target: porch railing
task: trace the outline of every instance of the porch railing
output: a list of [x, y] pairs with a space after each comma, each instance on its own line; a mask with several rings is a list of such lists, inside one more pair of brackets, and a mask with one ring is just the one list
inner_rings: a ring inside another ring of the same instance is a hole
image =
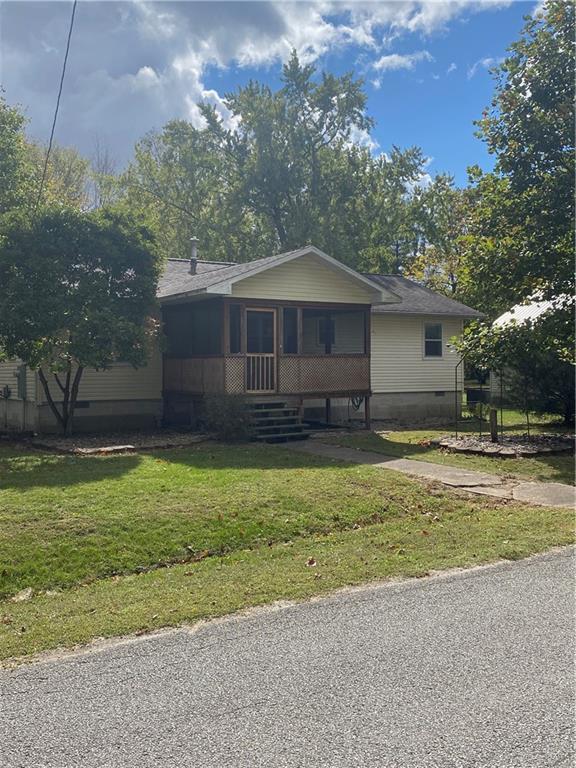
[[246, 356], [246, 391], [250, 393], [256, 392], [261, 393], [268, 393], [275, 392], [276, 388], [276, 362], [274, 354], [261, 353], [255, 354], [249, 352]]
[[272, 354], [249, 354], [218, 356], [203, 358], [164, 358], [164, 391], [177, 393], [206, 394], [222, 392], [233, 394], [258, 393], [299, 394], [332, 393], [366, 392], [370, 390], [370, 356], [357, 354], [313, 355], [280, 355], [276, 360]]

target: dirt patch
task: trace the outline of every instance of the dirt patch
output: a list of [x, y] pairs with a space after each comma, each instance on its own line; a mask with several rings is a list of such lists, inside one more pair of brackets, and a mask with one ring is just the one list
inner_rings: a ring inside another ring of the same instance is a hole
[[155, 449], [182, 447], [208, 440], [209, 436], [205, 434], [167, 430], [141, 432], [114, 432], [97, 434], [75, 435], [70, 437], [54, 436], [47, 435], [29, 438], [24, 442], [34, 447], [59, 453], [82, 455], [100, 454], [105, 455]]

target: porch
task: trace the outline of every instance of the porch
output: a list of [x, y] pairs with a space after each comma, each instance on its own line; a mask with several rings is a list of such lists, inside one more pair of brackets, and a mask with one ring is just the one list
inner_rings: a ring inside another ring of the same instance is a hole
[[238, 301], [222, 298], [164, 307], [163, 311], [167, 350], [164, 356], [163, 387], [165, 394], [202, 395], [220, 393], [254, 396], [263, 395], [294, 395], [302, 397], [318, 397], [365, 396], [370, 393], [370, 305], [295, 304], [290, 302]]

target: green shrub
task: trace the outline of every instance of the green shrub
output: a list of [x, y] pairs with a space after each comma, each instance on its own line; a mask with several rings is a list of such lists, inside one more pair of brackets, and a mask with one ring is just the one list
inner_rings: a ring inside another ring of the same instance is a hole
[[252, 427], [250, 415], [247, 410], [243, 397], [236, 395], [220, 394], [207, 396], [204, 402], [201, 423], [204, 430], [224, 442], [239, 442], [249, 440], [252, 435]]

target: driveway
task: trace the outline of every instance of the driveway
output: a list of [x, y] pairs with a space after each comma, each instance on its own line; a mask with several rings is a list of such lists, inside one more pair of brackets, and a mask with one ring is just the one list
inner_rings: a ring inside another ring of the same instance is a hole
[[411, 581], [342, 592], [323, 600], [206, 624], [195, 631], [178, 630], [26, 666], [0, 675], [0, 766], [7, 767], [102, 768], [299, 767], [322, 768], [433, 768], [497, 766], [501, 768], [573, 766], [574, 683], [573, 678], [574, 562], [572, 550], [566, 549], [531, 559]]

